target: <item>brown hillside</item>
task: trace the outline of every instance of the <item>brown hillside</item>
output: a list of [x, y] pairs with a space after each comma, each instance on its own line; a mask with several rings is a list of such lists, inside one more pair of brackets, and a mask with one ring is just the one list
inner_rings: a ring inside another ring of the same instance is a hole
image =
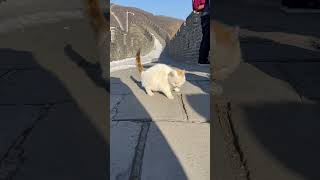
[[[150, 13], [145, 11], [138, 8], [130, 7], [126, 7], [118, 5], [114, 5], [112, 9], [112, 10], [122, 23], [125, 29], [126, 25], [126, 12], [129, 11], [135, 13], [135, 16], [130, 16], [129, 14], [129, 20], [130, 22], [130, 18], [141, 19], [141, 21], [145, 17], [167, 32], [170, 36], [171, 37], [175, 34], [181, 25], [184, 21], [182, 20], [170, 17], [162, 16], [156, 16]], [[113, 16], [110, 16], [111, 20], [111, 26], [118, 26]]]

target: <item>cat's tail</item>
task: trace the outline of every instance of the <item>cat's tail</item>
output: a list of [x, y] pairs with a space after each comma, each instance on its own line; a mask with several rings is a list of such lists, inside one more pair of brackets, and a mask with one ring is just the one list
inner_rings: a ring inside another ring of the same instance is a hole
[[139, 72], [141, 74], [144, 69], [144, 68], [141, 62], [140, 53], [140, 49], [139, 49], [136, 54], [136, 65]]
[[99, 33], [103, 31], [107, 31], [107, 23], [106, 19], [103, 14], [99, 4], [99, 0], [84, 0], [86, 13], [89, 18], [91, 25], [96, 33]]

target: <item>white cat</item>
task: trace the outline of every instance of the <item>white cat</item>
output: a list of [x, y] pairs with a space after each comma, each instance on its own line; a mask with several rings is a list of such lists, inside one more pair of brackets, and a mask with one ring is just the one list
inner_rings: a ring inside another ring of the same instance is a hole
[[154, 96], [153, 91], [157, 91], [162, 92], [170, 99], [174, 99], [174, 98], [171, 91], [172, 89], [176, 92], [180, 92], [180, 87], [184, 84], [186, 80], [185, 75], [185, 70], [170, 67], [170, 66], [163, 64], [157, 64], [145, 70], [144, 69], [141, 63], [140, 53], [139, 49], [136, 55], [136, 64], [141, 77], [142, 86], [145, 88], [146, 92], [149, 96]]

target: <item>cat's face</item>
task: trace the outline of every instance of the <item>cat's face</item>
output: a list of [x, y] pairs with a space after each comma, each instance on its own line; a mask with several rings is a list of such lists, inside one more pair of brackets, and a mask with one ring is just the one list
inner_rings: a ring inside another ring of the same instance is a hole
[[185, 74], [185, 70], [177, 69], [175, 70], [174, 70], [169, 73], [168, 80], [172, 87], [174, 88], [178, 87], [178, 88], [182, 86], [185, 82], [186, 81]]

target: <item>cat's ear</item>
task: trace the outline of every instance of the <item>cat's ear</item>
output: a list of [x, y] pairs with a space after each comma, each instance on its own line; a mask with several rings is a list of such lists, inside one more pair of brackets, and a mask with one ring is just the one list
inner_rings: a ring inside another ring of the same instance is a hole
[[183, 76], [185, 74], [185, 70], [179, 69], [178, 70], [177, 68], [176, 73], [178, 76]]

